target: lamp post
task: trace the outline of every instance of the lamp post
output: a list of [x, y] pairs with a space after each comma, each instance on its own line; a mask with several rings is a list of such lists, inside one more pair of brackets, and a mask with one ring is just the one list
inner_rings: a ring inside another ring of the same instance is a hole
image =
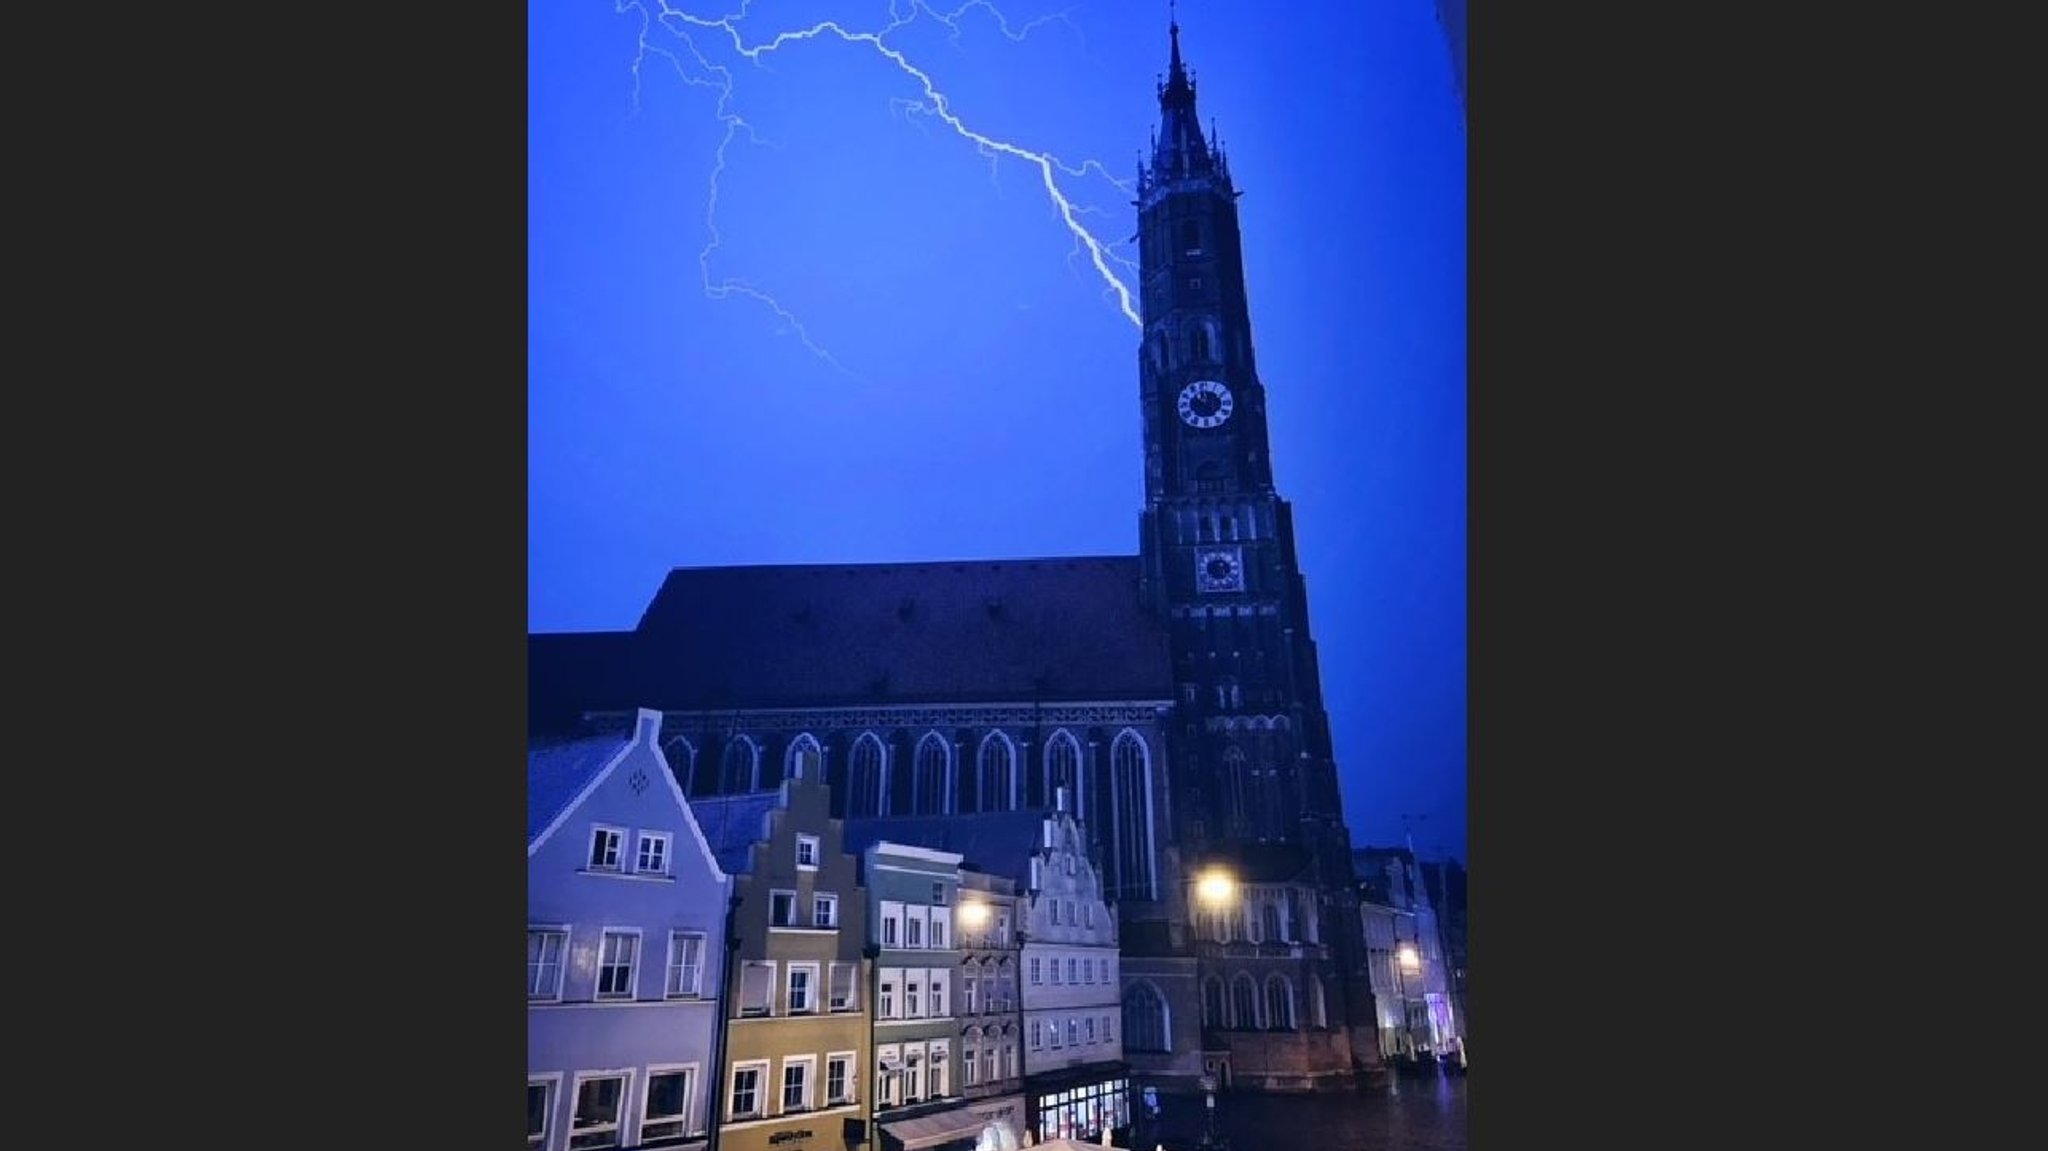
[[[866, 941], [861, 950], [867, 969], [868, 998], [865, 1006], [869, 1024], [869, 1043], [865, 1061], [871, 1073], [870, 1081], [866, 1086], [867, 1100], [866, 1104], [867, 1122], [863, 1133], [865, 1146], [872, 1149], [880, 1146], [876, 1122], [876, 1111], [882, 1074], [876, 1050], [876, 1022], [878, 1014], [880, 944]], [[870, 917], [869, 930], [876, 930]]]
[[[1196, 878], [1194, 890], [1197, 902], [1210, 913], [1220, 913], [1236, 904], [1240, 895], [1237, 878], [1225, 867], [1211, 865]], [[1219, 1151], [1228, 1146], [1216, 1132], [1216, 1092], [1218, 1081], [1216, 1074], [1205, 1073], [1199, 1081], [1204, 1094], [1205, 1114], [1203, 1131], [1198, 1146], [1206, 1151]]]

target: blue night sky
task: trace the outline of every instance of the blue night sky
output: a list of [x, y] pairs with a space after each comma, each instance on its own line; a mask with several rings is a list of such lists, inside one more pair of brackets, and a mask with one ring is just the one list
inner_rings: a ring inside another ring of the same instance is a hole
[[[1134, 289], [1130, 182], [1158, 118], [1154, 85], [1168, 58], [1165, 0], [529, 0], [529, 627], [533, 632], [631, 628], [670, 567], [1134, 554], [1142, 499], [1136, 328], [1056, 210], [1038, 162], [987, 151], [948, 124], [909, 67], [928, 76], [962, 128], [1035, 155], [1055, 158], [1056, 183], [1113, 274]], [[1270, 0], [1187, 0], [1178, 7], [1205, 128], [1213, 118], [1243, 191], [1240, 203], [1259, 376], [1269, 390], [1272, 463], [1282, 495], [1291, 500], [1353, 837], [1361, 843], [1399, 843], [1404, 813], [1424, 854], [1466, 856], [1465, 142], [1447, 46], [1429, 0], [1283, 5]]]

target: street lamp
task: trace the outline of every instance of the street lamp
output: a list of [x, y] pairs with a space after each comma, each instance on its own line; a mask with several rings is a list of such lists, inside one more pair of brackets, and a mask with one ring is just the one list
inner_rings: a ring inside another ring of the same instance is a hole
[[[1198, 903], [1206, 910], [1219, 916], [1236, 905], [1239, 898], [1239, 884], [1236, 876], [1224, 867], [1211, 865], [1196, 878], [1194, 892]], [[1202, 1075], [1200, 1080], [1205, 1106], [1204, 1128], [1198, 1146], [1206, 1151], [1219, 1151], [1228, 1145], [1219, 1138], [1216, 1129], [1216, 1101], [1217, 1077], [1212, 1073]], [[1229, 932], [1221, 930], [1220, 934], [1227, 938]]]
[[1220, 867], [1212, 867], [1201, 874], [1197, 881], [1196, 892], [1198, 899], [1207, 906], [1218, 909], [1233, 902], [1237, 891], [1237, 884], [1234, 876]]

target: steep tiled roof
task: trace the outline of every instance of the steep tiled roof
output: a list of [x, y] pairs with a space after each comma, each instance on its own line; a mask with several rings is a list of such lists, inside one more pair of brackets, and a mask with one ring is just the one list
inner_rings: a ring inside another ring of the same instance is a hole
[[751, 848], [767, 836], [766, 814], [780, 805], [780, 791], [765, 791], [725, 797], [692, 797], [687, 801], [721, 869], [730, 876], [751, 871], [752, 856]]
[[900, 564], [767, 566], [676, 569], [669, 574], [634, 632], [533, 635], [528, 640], [535, 717], [640, 705], [673, 708], [858, 705], [880, 702], [974, 702], [1035, 699], [1169, 698], [1173, 692], [1167, 632], [1139, 601], [1136, 557], [1059, 558]]
[[961, 854], [963, 868], [1013, 878], [1021, 891], [1029, 881], [1028, 860], [1042, 833], [1043, 815], [1037, 812], [1020, 811], [951, 816], [886, 817], [851, 819], [844, 822], [845, 852], [858, 856], [876, 841], [886, 841]]
[[528, 789], [529, 814], [528, 837], [529, 845], [574, 800], [607, 763], [627, 747], [627, 742], [618, 735], [577, 739], [538, 741], [530, 743]]

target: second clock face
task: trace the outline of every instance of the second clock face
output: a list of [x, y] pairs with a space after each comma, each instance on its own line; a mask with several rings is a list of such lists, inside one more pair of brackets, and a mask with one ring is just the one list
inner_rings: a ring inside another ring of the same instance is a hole
[[1234, 399], [1228, 387], [1221, 382], [1210, 380], [1201, 380], [1190, 383], [1179, 393], [1177, 405], [1180, 418], [1191, 427], [1207, 429], [1219, 426], [1229, 419], [1234, 407]]

